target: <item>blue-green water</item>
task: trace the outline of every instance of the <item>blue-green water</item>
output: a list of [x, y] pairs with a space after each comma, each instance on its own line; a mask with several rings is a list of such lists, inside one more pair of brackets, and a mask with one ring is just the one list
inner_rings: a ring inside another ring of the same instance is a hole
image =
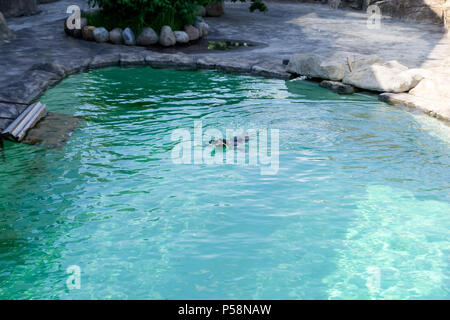
[[[70, 77], [46, 93], [42, 100], [49, 110], [84, 117], [82, 124], [62, 151], [9, 143], [5, 151], [7, 162], [0, 165], [0, 298], [7, 299], [135, 299], [339, 299], [343, 298], [382, 299], [449, 298], [450, 129], [437, 120], [389, 106], [363, 95], [339, 96], [306, 82], [273, 80], [208, 72], [111, 68]], [[280, 169], [276, 175], [262, 175], [258, 167], [234, 165], [181, 165], [172, 163], [171, 152], [176, 142], [171, 141], [172, 131], [181, 128], [193, 129], [194, 120], [201, 120], [204, 128], [274, 128], [280, 130]], [[68, 290], [66, 268], [72, 265], [81, 267], [81, 288]]]

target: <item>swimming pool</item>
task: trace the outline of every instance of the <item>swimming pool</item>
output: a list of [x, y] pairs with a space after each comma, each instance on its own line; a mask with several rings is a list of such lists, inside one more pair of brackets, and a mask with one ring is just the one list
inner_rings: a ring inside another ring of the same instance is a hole
[[[5, 153], [7, 161], [0, 166], [0, 299], [395, 299], [449, 299], [449, 164], [450, 130], [446, 125], [432, 118], [387, 105], [365, 95], [340, 96], [307, 82], [274, 80], [238, 75], [227, 75], [212, 71], [189, 71], [109, 68], [72, 76], [47, 92], [41, 100], [50, 111], [82, 117], [82, 124], [62, 150], [7, 143]], [[177, 128], [194, 132], [194, 121], [200, 121], [204, 129], [253, 128], [279, 130], [279, 168], [275, 174], [264, 175], [258, 166], [225, 164], [178, 164], [173, 162], [172, 152], [177, 142], [170, 139]], [[77, 265], [81, 273], [79, 290], [67, 286], [67, 269]]]

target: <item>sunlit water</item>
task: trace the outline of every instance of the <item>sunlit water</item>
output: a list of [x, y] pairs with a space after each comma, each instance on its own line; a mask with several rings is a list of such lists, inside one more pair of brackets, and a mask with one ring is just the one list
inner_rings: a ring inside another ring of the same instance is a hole
[[[70, 77], [46, 93], [42, 100], [51, 111], [83, 117], [82, 124], [62, 151], [9, 143], [5, 152], [7, 162], [0, 165], [0, 299], [77, 299], [81, 298], [144, 299], [339, 299], [343, 298], [374, 299], [449, 298], [449, 226], [450, 136], [448, 127], [437, 120], [384, 104], [363, 95], [339, 96], [308, 82], [272, 80], [210, 72], [190, 72], [167, 70], [111, 68]], [[194, 121], [202, 120], [203, 129], [267, 128], [280, 129], [280, 168], [276, 175], [262, 175], [258, 166], [174, 164], [170, 155], [177, 142], [170, 139], [174, 130], [184, 128], [193, 132]], [[71, 264], [81, 267], [81, 288], [69, 290], [66, 271]]]

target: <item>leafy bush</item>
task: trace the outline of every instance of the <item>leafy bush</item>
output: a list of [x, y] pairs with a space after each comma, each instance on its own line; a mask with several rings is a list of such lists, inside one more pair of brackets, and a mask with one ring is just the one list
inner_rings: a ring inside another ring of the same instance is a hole
[[[171, 26], [173, 30], [180, 30], [185, 25], [194, 24], [197, 12], [197, 5], [205, 5], [211, 2], [221, 0], [88, 0], [91, 6], [98, 6], [101, 10], [93, 13], [89, 13], [85, 15], [90, 25], [102, 26], [110, 30], [116, 27], [124, 28], [128, 27], [132, 28], [135, 33], [139, 33], [144, 27], [150, 26], [158, 32], [164, 24]], [[262, 0], [249, 0], [251, 2], [250, 11], [256, 10], [266, 11], [267, 9]], [[239, 1], [246, 2], [247, 0], [231, 0], [234, 2]]]
[[168, 25], [174, 29], [180, 29], [185, 25], [194, 23], [197, 11], [197, 0], [89, 0], [89, 4], [93, 6], [97, 5], [102, 11], [87, 16], [89, 23], [91, 24], [102, 22], [102, 26], [111, 28], [112, 25], [123, 28], [129, 26], [137, 33], [145, 26], [150, 26], [156, 30], [159, 31], [163, 25]]

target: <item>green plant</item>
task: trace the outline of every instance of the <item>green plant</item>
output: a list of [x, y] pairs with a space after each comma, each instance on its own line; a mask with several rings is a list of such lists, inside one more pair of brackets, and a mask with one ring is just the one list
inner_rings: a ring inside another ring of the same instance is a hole
[[[197, 12], [197, 4], [205, 5], [211, 2], [221, 0], [89, 0], [89, 4], [93, 7], [97, 6], [101, 10], [91, 13], [87, 13], [83, 15], [87, 18], [89, 24], [97, 26], [103, 26], [109, 30], [116, 27], [124, 28], [129, 26], [135, 33], [139, 33], [145, 27], [150, 26], [158, 32], [162, 26], [167, 25], [171, 26], [175, 30], [179, 30], [185, 25], [189, 25], [195, 23]], [[265, 11], [268, 9], [261, 0], [232, 0], [233, 2], [240, 1], [242, 2], [251, 1], [250, 11], [256, 10]]]
[[128, 26], [132, 28], [134, 32], [139, 32], [143, 27], [150, 26], [156, 30], [159, 31], [163, 25], [168, 25], [175, 29], [179, 29], [185, 25], [194, 23], [196, 18], [198, 0], [89, 0], [89, 3], [92, 7], [97, 6], [101, 9], [99, 13], [91, 15], [87, 17], [89, 22], [94, 21], [102, 22], [105, 24], [115, 23], [115, 27], [123, 27]]

